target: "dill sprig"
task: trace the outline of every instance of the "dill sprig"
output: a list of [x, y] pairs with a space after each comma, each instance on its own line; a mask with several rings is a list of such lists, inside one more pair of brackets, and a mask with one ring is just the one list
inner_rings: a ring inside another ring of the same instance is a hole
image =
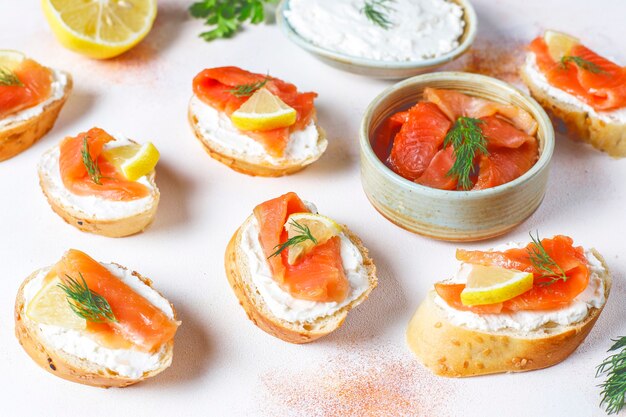
[[268, 74], [265, 79], [254, 83], [244, 84], [238, 85], [227, 91], [230, 93], [238, 97], [249, 97], [259, 89], [264, 87], [271, 78]]
[[88, 136], [86, 135], [83, 140], [83, 146], [81, 150], [82, 158], [84, 164], [92, 181], [97, 184], [101, 186], [101, 181], [100, 181], [102, 177], [101, 172], [96, 160], [93, 159], [89, 153]]
[[97, 293], [89, 289], [83, 276], [79, 271], [80, 282], [67, 274], [63, 284], [57, 284], [65, 293], [67, 297], [68, 303], [75, 314], [80, 317], [90, 322], [98, 323], [109, 322], [113, 322], [117, 321], [115, 316], [109, 304], [105, 298]]
[[0, 67], [0, 85], [7, 86], [24, 86], [24, 85], [16, 74], [12, 71], [4, 67]]
[[577, 56], [565, 55], [560, 60], [560, 64], [559, 64], [562, 69], [567, 69], [567, 63], [572, 62], [577, 66], [585, 70], [595, 74], [604, 73], [605, 71], [600, 67], [596, 64], [581, 57]]
[[444, 147], [452, 145], [454, 149], [455, 160], [451, 168], [446, 175], [451, 176], [457, 176], [458, 180], [459, 188], [466, 190], [472, 187], [472, 183], [470, 177], [474, 168], [474, 160], [478, 153], [488, 155], [487, 142], [479, 125], [484, 123], [482, 120], [468, 117], [459, 117], [452, 128], [446, 135], [444, 142]]
[[539, 237], [538, 231], [536, 232], [537, 236], [533, 236], [531, 232], [529, 234], [533, 243], [531, 247], [527, 249], [528, 251], [530, 261], [534, 268], [542, 273], [542, 278], [551, 278], [548, 280], [540, 283], [539, 285], [545, 286], [550, 285], [560, 280], [565, 282], [568, 278], [565, 272], [552, 257], [548, 254]]
[[388, 5], [388, 3], [392, 3], [396, 0], [365, 0], [364, 5], [361, 9], [361, 12], [366, 16], [368, 20], [386, 30], [392, 27], [393, 23], [389, 18], [388, 13], [394, 10], [393, 8]]
[[608, 352], [615, 352], [608, 357], [597, 367], [596, 376], [606, 375], [606, 379], [600, 386], [602, 389], [600, 406], [605, 406], [605, 409], [608, 414], [616, 414], [624, 407], [626, 390], [626, 337], [623, 336], [618, 339], [613, 339], [614, 344], [611, 347]]
[[275, 252], [268, 256], [268, 259], [277, 256], [283, 252], [287, 248], [306, 241], [309, 240], [316, 244], [318, 243], [316, 238], [312, 234], [308, 226], [303, 225], [292, 219], [289, 223], [300, 233], [290, 238], [282, 244], [278, 245], [274, 248]]

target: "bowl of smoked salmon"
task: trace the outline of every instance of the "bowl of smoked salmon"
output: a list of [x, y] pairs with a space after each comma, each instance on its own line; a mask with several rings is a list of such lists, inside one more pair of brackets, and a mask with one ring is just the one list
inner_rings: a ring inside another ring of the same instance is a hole
[[361, 172], [363, 188], [372, 205], [391, 222], [414, 233], [449, 241], [473, 241], [491, 238], [505, 233], [521, 223], [538, 208], [545, 194], [554, 143], [554, 129], [546, 113], [535, 100], [506, 83], [487, 76], [457, 72], [440, 72], [413, 77], [388, 88], [371, 103], [363, 118], [360, 130]]

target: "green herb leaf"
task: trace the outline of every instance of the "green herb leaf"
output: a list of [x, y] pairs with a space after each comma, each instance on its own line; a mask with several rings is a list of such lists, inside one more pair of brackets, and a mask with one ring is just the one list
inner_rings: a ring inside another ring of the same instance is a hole
[[295, 220], [291, 220], [290, 224], [296, 228], [300, 233], [292, 237], [286, 241], [282, 244], [275, 247], [275, 252], [268, 256], [268, 259], [279, 255], [287, 248], [306, 241], [309, 240], [316, 244], [318, 243], [316, 239], [312, 234], [308, 226], [302, 225]]
[[388, 13], [395, 10], [389, 6], [389, 3], [393, 3], [396, 0], [365, 0], [364, 5], [361, 9], [361, 11], [373, 24], [377, 25], [386, 30], [392, 27], [393, 25], [389, 18]]
[[604, 406], [607, 414], [616, 414], [624, 407], [626, 390], [626, 337], [623, 336], [618, 339], [613, 339], [614, 343], [609, 350], [609, 352], [615, 352], [605, 359], [596, 369], [596, 377], [606, 374], [606, 379], [600, 386], [602, 389], [600, 407]]
[[78, 316], [90, 322], [96, 323], [111, 322], [117, 322], [116, 318], [109, 304], [105, 298], [97, 293], [89, 289], [82, 274], [79, 271], [80, 281], [77, 280], [67, 275], [63, 283], [58, 285], [65, 293], [69, 304], [74, 313]]
[[602, 73], [606, 72], [596, 64], [583, 58], [578, 56], [573, 56], [567, 55], [562, 57], [559, 64], [562, 69], [567, 69], [567, 63], [572, 62], [577, 66], [585, 70], [595, 74]]
[[12, 71], [4, 67], [0, 67], [0, 85], [7, 86], [18, 86], [23, 87], [24, 85], [16, 74]]
[[248, 97], [255, 93], [258, 90], [266, 85], [269, 80], [270, 82], [271, 78], [268, 74], [265, 79], [261, 81], [254, 83], [238, 85], [238, 86], [231, 88], [228, 92], [238, 97]]
[[102, 175], [96, 160], [93, 159], [89, 153], [88, 136], [86, 135], [83, 139], [83, 146], [81, 150], [82, 159], [85, 166], [92, 181], [97, 184], [101, 186], [101, 181]]
[[470, 177], [474, 169], [474, 161], [479, 152], [488, 156], [487, 141], [482, 132], [479, 125], [484, 123], [482, 120], [468, 117], [459, 117], [456, 121], [452, 128], [446, 135], [444, 142], [444, 147], [452, 145], [454, 149], [455, 160], [453, 165], [447, 174], [449, 176], [454, 176], [458, 177], [459, 188], [465, 190], [469, 189], [473, 186]]
[[546, 281], [541, 282], [539, 285], [544, 286], [550, 285], [560, 280], [566, 282], [568, 278], [564, 271], [552, 257], [548, 254], [539, 237], [538, 231], [536, 237], [529, 233], [533, 244], [528, 250], [529, 258], [531, 263], [535, 269], [542, 272], [542, 278], [551, 278]]

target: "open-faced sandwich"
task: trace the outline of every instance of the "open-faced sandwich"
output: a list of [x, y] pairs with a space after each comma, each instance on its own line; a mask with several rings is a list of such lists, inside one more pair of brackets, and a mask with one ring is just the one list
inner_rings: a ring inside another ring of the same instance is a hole
[[172, 364], [174, 337], [179, 325], [173, 305], [154, 289], [150, 280], [115, 263], [99, 263], [81, 251], [70, 249], [56, 265], [35, 271], [22, 284], [17, 295], [15, 310], [15, 329], [17, 338], [25, 350], [37, 364], [56, 376], [78, 383], [102, 387], [123, 387], [142, 381], [161, 372]]
[[375, 265], [359, 238], [344, 226], [338, 224], [330, 218], [320, 215], [312, 204], [303, 202], [295, 193], [289, 193], [258, 205], [232, 238], [225, 253], [225, 268], [231, 286], [250, 319], [264, 331], [283, 340], [294, 343], [307, 343], [326, 335], [338, 328], [344, 321], [349, 311], [365, 300], [377, 283]]
[[317, 126], [314, 102], [317, 93], [300, 93], [294, 85], [268, 75], [251, 73], [236, 67], [221, 67], [203, 70], [193, 80], [193, 96], [189, 104], [189, 119], [195, 134], [212, 157], [237, 171], [250, 175], [275, 177], [290, 174], [300, 170], [317, 160], [327, 147], [324, 131]]
[[373, 147], [380, 160], [396, 173], [406, 179], [427, 187], [448, 190], [480, 190], [494, 187], [510, 182], [523, 175], [534, 166], [539, 157], [539, 142], [535, 136], [538, 125], [535, 119], [525, 110], [516, 106], [484, 99], [453, 90], [427, 87], [423, 93], [423, 99], [407, 110], [393, 114], [383, 122], [375, 134]]
[[133, 141], [120, 136], [113, 136], [99, 128], [93, 128], [74, 137], [67, 137], [61, 143], [44, 154], [39, 163], [38, 172], [42, 189], [54, 211], [70, 224], [83, 231], [114, 237], [121, 237], [137, 233], [145, 229], [152, 221], [156, 213], [160, 194], [155, 182], [155, 167], [159, 158], [158, 150], [150, 142], [140, 145]]
[[457, 258], [461, 264], [456, 276], [449, 280], [437, 283], [417, 310], [408, 327], [407, 338], [409, 345], [422, 363], [438, 375], [450, 377], [462, 377], [493, 373], [529, 371], [554, 365], [564, 360], [584, 341], [603, 309], [611, 288], [611, 277], [603, 258], [593, 249], [588, 250], [574, 246], [571, 237], [561, 236], [541, 240], [531, 236], [533, 241], [526, 246], [510, 244], [500, 250], [484, 251], [457, 250]]
[[556, 31], [546, 31], [544, 36], [536, 38], [530, 45], [525, 64], [522, 68], [521, 74], [532, 95], [543, 106], [565, 122], [569, 129], [581, 139], [614, 157], [626, 157], [626, 68], [619, 65], [599, 55], [580, 43], [577, 38]]
[[72, 78], [68, 73], [48, 68], [16, 51], [0, 50], [0, 161], [11, 158], [29, 147], [51, 130], [72, 88]]

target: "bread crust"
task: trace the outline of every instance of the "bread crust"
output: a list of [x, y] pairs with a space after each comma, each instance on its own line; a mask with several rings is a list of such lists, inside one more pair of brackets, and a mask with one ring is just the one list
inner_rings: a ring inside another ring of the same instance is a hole
[[[37, 324], [28, 319], [25, 313], [25, 300], [23, 292], [26, 285], [39, 274], [40, 270], [36, 270], [21, 285], [17, 294], [14, 312], [15, 322], [15, 333], [19, 342], [28, 355], [42, 368], [54, 375], [66, 380], [86, 385], [104, 388], [117, 387], [124, 387], [138, 383], [162, 372], [172, 364], [174, 339], [167, 343], [160, 366], [156, 369], [145, 373], [140, 377], [135, 379], [119, 375], [115, 371], [101, 367], [92, 363], [46, 345], [39, 335]], [[152, 281], [133, 270], [132, 274], [138, 278], [145, 284], [152, 288]], [[176, 320], [176, 312], [174, 306], [170, 303]], [[122, 265], [114, 264], [125, 269]]]
[[11, 158], [22, 152], [31, 146], [52, 129], [73, 87], [73, 82], [70, 74], [66, 73], [67, 81], [63, 96], [57, 100], [53, 101], [45, 106], [40, 114], [23, 121], [13, 123], [1, 129], [0, 130], [0, 162]]
[[595, 148], [609, 154], [610, 156], [619, 158], [626, 157], [626, 124], [608, 123], [569, 103], [564, 102], [548, 95], [545, 90], [536, 85], [523, 66], [520, 71], [521, 78], [529, 89], [531, 94], [540, 104], [543, 107], [565, 123], [569, 131], [573, 133], [581, 140], [590, 144]]
[[154, 171], [148, 176], [148, 180], [152, 184], [153, 188], [150, 205], [144, 210], [122, 218], [103, 220], [91, 217], [86, 213], [75, 209], [67, 205], [51, 192], [51, 181], [40, 168], [38, 172], [40, 186], [47, 200], [53, 211], [69, 224], [82, 231], [101, 235], [109, 237], [123, 237], [139, 233], [146, 229], [154, 221], [160, 198], [160, 193], [155, 183], [156, 174]]
[[[544, 368], [557, 364], [565, 359], [582, 343], [593, 327], [603, 308], [591, 308], [587, 316], [583, 321], [567, 326], [558, 326], [545, 329], [546, 333], [536, 333], [529, 336], [513, 332], [485, 332], [454, 325], [447, 318], [445, 311], [434, 302], [436, 292], [431, 290], [426, 299], [419, 307], [409, 324], [407, 332], [407, 341], [411, 349], [423, 365], [439, 376], [450, 377], [463, 377], [508, 372], [522, 372]], [[612, 280], [604, 259], [593, 249], [594, 254], [600, 259], [607, 273], [603, 277], [605, 284], [605, 295], [608, 300]]]
[[250, 274], [245, 256], [240, 248], [242, 239], [242, 232], [251, 220], [252, 216], [234, 233], [227, 247], [225, 255], [225, 267], [228, 280], [241, 305], [252, 322], [267, 333], [288, 342], [296, 344], [309, 343], [332, 332], [342, 325], [349, 311], [364, 301], [377, 285], [376, 267], [367, 250], [360, 239], [344, 225], [343, 231], [359, 250], [362, 256], [369, 280], [369, 287], [361, 296], [332, 315], [319, 319], [313, 323], [291, 323], [274, 316], [265, 305], [263, 300], [250, 280]]
[[296, 163], [287, 163], [280, 165], [274, 165], [262, 160], [247, 159], [236, 155], [232, 152], [210, 138], [204, 135], [198, 125], [198, 120], [189, 105], [188, 116], [189, 122], [193, 130], [194, 134], [203, 146], [205, 150], [211, 157], [232, 169], [238, 172], [251, 176], [278, 177], [293, 174], [305, 168], [312, 163], [319, 159], [326, 149], [327, 143], [325, 132], [318, 125], [317, 128], [319, 136], [318, 143], [322, 143], [323, 149], [316, 155], [303, 161], [299, 161]]

